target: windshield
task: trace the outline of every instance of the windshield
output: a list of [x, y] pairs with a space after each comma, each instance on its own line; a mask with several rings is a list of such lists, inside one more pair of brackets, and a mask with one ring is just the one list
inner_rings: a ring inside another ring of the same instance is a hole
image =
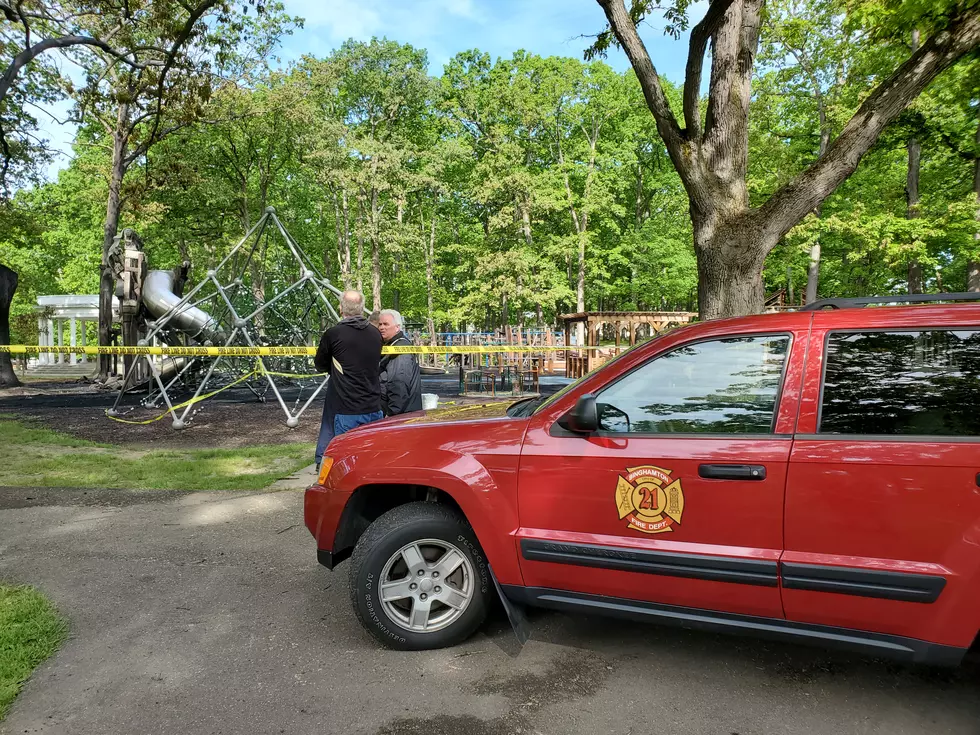
[[594, 370], [568, 384], [555, 393], [545, 399], [533, 399], [539, 402], [535, 405], [533, 413], [537, 413], [557, 401], [563, 396], [581, 384], [582, 381], [594, 374], [597, 370], [605, 368], [613, 364], [643, 345], [646, 345], [660, 338], [658, 336], [635, 345], [623, 351], [613, 358]]
[[508, 407], [506, 412], [509, 417], [516, 418], [529, 418], [543, 399], [543, 397], [536, 397], [526, 398], [515, 402]]

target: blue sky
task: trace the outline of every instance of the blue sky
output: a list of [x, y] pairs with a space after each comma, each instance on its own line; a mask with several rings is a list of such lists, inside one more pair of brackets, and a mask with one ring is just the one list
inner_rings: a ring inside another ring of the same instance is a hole
[[[542, 56], [555, 55], [580, 57], [592, 40], [581, 36], [598, 32], [604, 25], [604, 13], [594, 0], [388, 0], [286, 0], [287, 12], [306, 19], [305, 27], [287, 40], [281, 54], [284, 62], [306, 53], [323, 56], [351, 37], [364, 41], [376, 35], [428, 49], [431, 74], [440, 74], [444, 64], [459, 51], [478, 48], [494, 57], [509, 56], [516, 50], [524, 49]], [[686, 38], [679, 42], [663, 34], [660, 18], [651, 18], [641, 30], [658, 70], [674, 81], [681, 81], [686, 57]], [[610, 54], [609, 63], [621, 71], [629, 66], [625, 55], [618, 51]]]
[[[376, 35], [428, 50], [431, 74], [438, 75], [447, 61], [460, 51], [478, 48], [494, 57], [508, 57], [520, 48], [543, 56], [558, 55], [582, 58], [582, 52], [592, 42], [582, 34], [595, 34], [604, 27], [604, 13], [594, 0], [284, 0], [287, 12], [305, 19], [305, 26], [286, 39], [279, 54], [284, 65], [307, 53], [323, 57], [350, 37], [365, 41]], [[676, 40], [663, 34], [663, 19], [653, 16], [640, 29], [654, 63], [661, 74], [678, 83], [682, 81], [687, 47], [687, 37]], [[68, 163], [74, 129], [42, 118], [43, 135], [62, 153], [48, 171], [51, 178]], [[617, 50], [610, 53], [607, 62], [620, 71], [629, 67], [625, 54]], [[706, 3], [702, 1], [692, 8], [692, 19], [696, 22], [703, 14]], [[69, 107], [64, 104], [53, 107], [54, 114], [64, 117]]]

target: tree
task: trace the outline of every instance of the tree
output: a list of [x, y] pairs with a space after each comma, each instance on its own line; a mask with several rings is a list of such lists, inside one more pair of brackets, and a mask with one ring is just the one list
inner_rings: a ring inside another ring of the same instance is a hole
[[[423, 120], [429, 109], [433, 86], [427, 72], [426, 51], [385, 40], [372, 39], [370, 43], [347, 41], [330, 61], [337, 69], [337, 100], [348, 135], [344, 145], [358, 164], [352, 172], [360, 214], [358, 230], [360, 259], [362, 231], [371, 243], [372, 309], [380, 309], [382, 300], [382, 242], [391, 227], [384, 214], [395, 212], [396, 233], [404, 223], [404, 204], [407, 191], [405, 173], [412, 167], [417, 143], [424, 127]], [[388, 237], [388, 243], [393, 244], [397, 237]]]
[[[108, 193], [103, 238], [103, 256], [99, 292], [99, 344], [109, 344], [111, 324], [111, 303], [114, 281], [107, 259], [109, 249], [116, 235], [124, 202], [122, 191], [124, 179], [130, 168], [145, 157], [153, 145], [202, 118], [216, 82], [220, 82], [231, 68], [237, 70], [242, 62], [236, 53], [246, 32], [267, 33], [276, 38], [281, 31], [280, 21], [266, 26], [246, 22], [247, 5], [237, 8], [231, 0], [202, 0], [187, 6], [175, 0], [164, 8], [150, 7], [150, 0], [144, 0], [147, 5], [140, 14], [130, 3], [126, 10], [143, 19], [132, 34], [137, 43], [132, 51], [137, 64], [120, 64], [117, 55], [93, 52], [98, 61], [89, 68], [89, 81], [78, 97], [79, 118], [92, 119], [104, 129], [103, 143], [111, 153], [108, 178]], [[107, 355], [99, 360], [99, 376], [103, 381], [108, 375], [110, 363]], [[265, 50], [271, 47], [269, 41], [260, 37], [254, 47]], [[270, 7], [277, 22], [281, 14], [281, 4]], [[162, 39], [163, 47], [150, 45], [150, 39]]]
[[[0, 345], [10, 345], [10, 332], [9, 328], [10, 314], [10, 309], [18, 283], [18, 274], [4, 265], [0, 263]], [[10, 355], [6, 353], [0, 353], [0, 388], [15, 387], [21, 385], [14, 371]]]
[[[683, 128], [668, 104], [662, 81], [637, 31], [637, 23], [659, 3], [654, 0], [638, 0], [629, 13], [622, 0], [598, 0], [606, 15], [613, 36], [626, 53], [638, 77], [659, 132], [689, 196], [699, 275], [699, 309], [703, 319], [761, 311], [764, 299], [762, 272], [764, 260], [780, 239], [830, 195], [851, 174], [882, 132], [937, 75], [980, 44], [980, 8], [953, 2], [929, 10], [929, 18], [923, 18], [925, 42], [876, 86], [834, 141], [805, 171], [779, 188], [760, 206], [750, 206], [747, 187], [749, 111], [763, 0], [713, 0], [703, 19], [691, 29], [683, 99]], [[702, 68], [709, 41], [712, 53], [707, 105], [703, 117], [700, 98]], [[880, 14], [893, 9], [890, 0], [868, 0], [866, 10]], [[612, 42], [609, 31], [600, 36], [593, 50], [600, 52]], [[676, 17], [684, 18], [685, 1], [671, 5]]]
[[[759, 65], [766, 70], [755, 81], [756, 106], [750, 121], [750, 150], [752, 133], [767, 140], [764, 154], [757, 143], [755, 164], [750, 157], [749, 180], [759, 173], [759, 152], [770, 164], [768, 172], [774, 179], [763, 184], [765, 197], [791, 178], [786, 173], [798, 174], [812, 159], [824, 156], [833, 138], [856, 107], [848, 98], [856, 88], [854, 77], [861, 78], [860, 64], [867, 51], [853, 32], [845, 26], [846, 16], [838, 0], [770, 0], [767, 4], [760, 44]], [[810, 239], [805, 298], [807, 303], [817, 300], [822, 246], [819, 236]], [[816, 217], [821, 217], [821, 204], [813, 210]]]
[[32, 135], [37, 126], [34, 118], [25, 112], [25, 104], [50, 101], [55, 97], [59, 75], [57, 68], [44, 58], [52, 52], [66, 54], [84, 48], [99, 48], [125, 64], [138, 64], [130, 54], [101, 39], [128, 40], [133, 18], [125, 13], [122, 6], [111, 2], [61, 1], [49, 2], [0, 2], [0, 9], [6, 21], [0, 28], [0, 46], [3, 50], [3, 72], [0, 81], [0, 184], [6, 194], [11, 165], [25, 162], [24, 147], [32, 148], [34, 154], [44, 155], [44, 146]]
[[[906, 183], [906, 218], [910, 220], [918, 219], [920, 215], [920, 194], [919, 190], [920, 178], [922, 143], [914, 134], [907, 142], [908, 160]], [[913, 294], [920, 294], [924, 291], [922, 265], [917, 258], [913, 257], [908, 264], [908, 293]], [[920, 31], [914, 27], [911, 33], [911, 50], [913, 54], [917, 51], [920, 44]]]
[[[421, 50], [385, 41], [349, 43], [322, 59], [305, 57], [289, 69], [272, 70], [259, 65], [238, 85], [211, 70], [212, 92], [202, 111], [131, 163], [122, 182], [119, 225], [136, 227], [156, 268], [190, 258], [192, 283], [216, 265], [267, 206], [273, 206], [296, 239], [338, 285], [365, 285], [371, 299], [437, 331], [556, 324], [559, 314], [580, 309], [693, 309], [698, 282], [698, 262], [688, 186], [678, 173], [634, 70], [616, 74], [605, 64], [519, 53], [495, 61], [477, 49], [456, 55], [433, 85]], [[967, 282], [970, 262], [977, 262], [976, 138], [980, 75], [974, 60], [945, 70], [887, 126], [850, 176], [781, 238], [766, 258], [760, 280], [768, 294], [790, 282], [802, 292], [815, 243], [820, 246], [820, 296], [901, 293], [908, 288], [908, 262], [921, 263], [924, 290], [960, 290]], [[919, 14], [899, 15], [886, 4], [854, 0], [767, 0], [747, 131], [745, 184], [748, 212], [756, 217], [769, 200], [826, 155], [874, 88], [910, 57], [909, 28], [920, 27], [923, 47], [937, 35], [937, 26]], [[113, 152], [108, 131], [88, 113], [69, 166], [52, 182], [18, 192], [13, 199], [24, 222], [0, 226], [0, 260], [21, 277], [13, 305], [12, 340], [30, 342], [34, 299], [41, 293], [92, 293], [97, 286]], [[918, 218], [907, 219], [908, 140], [921, 142]], [[681, 115], [684, 90], [661, 79], [667, 106]], [[162, 118], [165, 129], [183, 120], [180, 104]], [[98, 114], [118, 112], [117, 98], [98, 101]], [[144, 140], [144, 126], [130, 138], [130, 152]], [[25, 84], [39, 67], [35, 62], [21, 77]], [[885, 8], [875, 23], [861, 15]]]
[[[975, 250], [980, 251], [980, 104], [977, 105], [977, 126], [975, 140], [977, 148], [974, 164], [974, 193], [976, 200], [976, 219], [978, 223], [975, 237]], [[967, 290], [971, 291], [980, 292], [980, 255], [976, 255], [968, 261], [968, 269]]]

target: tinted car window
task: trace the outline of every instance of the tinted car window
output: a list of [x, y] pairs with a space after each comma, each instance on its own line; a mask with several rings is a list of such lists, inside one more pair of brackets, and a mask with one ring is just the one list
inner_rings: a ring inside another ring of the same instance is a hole
[[897, 332], [832, 333], [828, 337], [820, 432], [846, 434], [980, 436], [980, 330], [917, 330]]
[[654, 359], [597, 394], [597, 406], [602, 430], [612, 432], [655, 433], [768, 433], [772, 431], [777, 397], [790, 341], [789, 336], [759, 336], [722, 339], [686, 345]]

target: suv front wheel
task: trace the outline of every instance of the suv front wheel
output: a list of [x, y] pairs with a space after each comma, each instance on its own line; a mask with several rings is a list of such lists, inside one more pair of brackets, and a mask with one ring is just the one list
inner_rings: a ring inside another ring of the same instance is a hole
[[490, 579], [486, 560], [469, 524], [452, 509], [431, 502], [417, 502], [396, 507], [373, 522], [357, 542], [351, 561], [349, 588], [354, 609], [361, 623], [380, 641], [388, 647], [404, 650], [436, 649], [457, 644], [471, 636], [486, 618]]

